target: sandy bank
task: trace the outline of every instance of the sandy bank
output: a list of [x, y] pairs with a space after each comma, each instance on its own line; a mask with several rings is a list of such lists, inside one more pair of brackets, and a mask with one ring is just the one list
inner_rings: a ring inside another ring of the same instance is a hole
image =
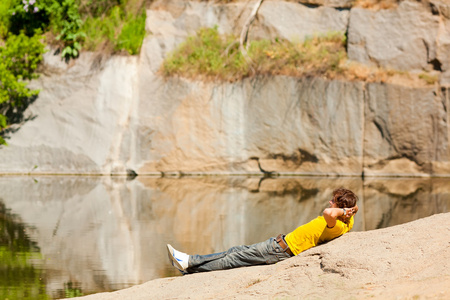
[[364, 232], [352, 232], [327, 244], [308, 250], [295, 257], [274, 265], [252, 267], [153, 280], [143, 284], [111, 293], [103, 293], [82, 297], [86, 299], [242, 299], [252, 298], [259, 299], [321, 299], [325, 298], [354, 299], [368, 298], [387, 299], [449, 299], [450, 292], [450, 213], [444, 213], [389, 228]]

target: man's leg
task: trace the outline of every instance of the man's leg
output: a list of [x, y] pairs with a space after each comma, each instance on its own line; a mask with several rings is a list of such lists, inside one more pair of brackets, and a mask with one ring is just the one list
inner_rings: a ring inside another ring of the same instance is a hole
[[189, 266], [186, 270], [186, 272], [191, 273], [204, 272], [218, 270], [222, 270], [247, 266], [267, 264], [272, 264], [290, 257], [290, 255], [284, 252], [273, 237], [266, 241], [248, 246], [238, 246], [230, 248], [228, 251], [209, 255], [195, 255], [189, 256]]
[[227, 251], [216, 253], [204, 255], [190, 255], [189, 258], [189, 267], [193, 267], [201, 265], [212, 261], [221, 259], [230, 254], [234, 252], [237, 252], [242, 251], [247, 249], [252, 246], [242, 245], [238, 245], [240, 246], [235, 246], [227, 250]]

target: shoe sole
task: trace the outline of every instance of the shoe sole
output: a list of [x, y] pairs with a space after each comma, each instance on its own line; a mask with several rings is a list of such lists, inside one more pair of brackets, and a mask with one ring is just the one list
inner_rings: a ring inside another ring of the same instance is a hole
[[180, 269], [177, 267], [176, 266], [170, 258], [170, 254], [169, 257], [169, 258], [171, 262], [171, 265], [177, 269], [182, 275], [184, 275], [188, 274], [188, 272]]
[[185, 270], [178, 261], [173, 255], [173, 251], [174, 249], [171, 245], [167, 244], [166, 246], [168, 251], [169, 258], [172, 262], [173, 265], [178, 269], [183, 272], [185, 271]]

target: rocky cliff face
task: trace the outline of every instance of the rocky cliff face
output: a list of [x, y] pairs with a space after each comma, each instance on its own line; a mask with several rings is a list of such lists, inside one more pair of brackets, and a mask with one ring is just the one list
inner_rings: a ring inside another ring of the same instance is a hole
[[246, 1], [226, 4], [170, 0], [156, 1], [147, 12], [147, 35], [139, 57], [104, 57], [99, 54], [85, 53], [76, 61], [66, 65], [50, 52], [46, 54], [43, 77], [31, 84], [41, 90], [40, 96], [26, 113], [31, 119], [17, 128], [0, 150], [0, 171], [4, 173], [74, 173], [123, 174], [130, 168], [139, 174], [170, 173], [259, 173], [258, 159], [264, 169], [286, 174], [402, 175], [443, 176], [450, 174], [449, 68], [450, 64], [450, 5], [444, 1], [403, 1], [395, 8], [377, 11], [350, 7], [346, 1], [323, 1], [317, 5], [305, 5], [297, 2], [265, 1], [260, 9], [258, 19], [252, 28], [250, 37], [301, 39], [308, 35], [335, 30], [348, 32], [348, 53], [350, 59], [367, 64], [415, 72], [434, 70], [440, 74], [440, 83], [433, 86], [416, 86], [284, 77], [256, 77], [232, 84], [194, 81], [178, 78], [164, 79], [157, 73], [164, 57], [189, 35], [201, 27], [218, 25], [222, 33], [238, 33], [252, 8]]

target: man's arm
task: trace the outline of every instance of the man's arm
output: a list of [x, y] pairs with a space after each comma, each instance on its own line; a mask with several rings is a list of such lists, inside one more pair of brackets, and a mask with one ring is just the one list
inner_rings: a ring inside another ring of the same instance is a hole
[[[344, 216], [344, 209], [342, 208], [326, 208], [323, 212], [323, 216], [326, 222], [328, 227], [331, 228], [335, 226], [337, 217], [342, 216]], [[358, 206], [356, 204], [355, 207], [349, 208], [345, 208], [345, 217], [350, 217], [355, 214], [358, 210]]]
[[328, 227], [331, 228], [335, 226], [337, 217], [341, 216], [344, 214], [344, 210], [341, 208], [326, 208], [323, 212], [323, 216], [326, 222]]

